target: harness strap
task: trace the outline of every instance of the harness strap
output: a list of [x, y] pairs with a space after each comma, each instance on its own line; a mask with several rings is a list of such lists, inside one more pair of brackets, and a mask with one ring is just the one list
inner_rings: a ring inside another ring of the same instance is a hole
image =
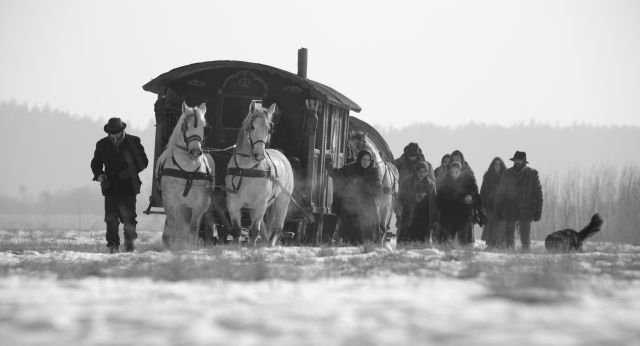
[[184, 170], [178, 163], [173, 155], [171, 157], [173, 164], [179, 169], [171, 168], [164, 168], [164, 161], [161, 165], [158, 174], [158, 186], [160, 186], [161, 176], [169, 176], [184, 179], [186, 180], [185, 187], [182, 197], [186, 197], [190, 191], [194, 180], [203, 180], [212, 183], [215, 177], [211, 173], [208, 163], [205, 164], [205, 173], [199, 172], [202, 166], [202, 162], [194, 171], [191, 172]]
[[[259, 178], [263, 178], [268, 179], [272, 176], [270, 170], [266, 170], [254, 169], [259, 166], [261, 162], [256, 163], [253, 167], [249, 168], [240, 168], [237, 160], [237, 156], [249, 157], [249, 155], [242, 153], [236, 152], [235, 149], [233, 155], [235, 167], [228, 167], [226, 173], [227, 176], [232, 176], [231, 182], [232, 188], [231, 190], [227, 189], [227, 192], [233, 193], [237, 193], [241, 187], [242, 183], [244, 177]], [[239, 178], [237, 185], [234, 180], [237, 176]]]
[[271, 178], [271, 172], [268, 170], [252, 169], [254, 168], [247, 169], [236, 167], [230, 167], [226, 169], [227, 175], [231, 175], [235, 177], [237, 176], [241, 177], [262, 178], [268, 179]]

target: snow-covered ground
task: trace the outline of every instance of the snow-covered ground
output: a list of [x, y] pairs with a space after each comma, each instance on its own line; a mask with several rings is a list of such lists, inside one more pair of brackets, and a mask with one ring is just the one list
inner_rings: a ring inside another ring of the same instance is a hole
[[479, 243], [475, 249], [434, 249], [414, 244], [402, 245], [393, 253], [380, 249], [348, 247], [334, 248], [290, 247], [252, 249], [234, 246], [227, 246], [174, 253], [161, 250], [158, 232], [141, 232], [136, 253], [111, 255], [105, 253], [103, 234], [77, 231], [0, 231], [0, 345], [452, 345], [637, 345], [640, 341], [640, 246], [590, 242], [581, 254], [547, 255], [538, 243], [531, 253], [489, 252]]

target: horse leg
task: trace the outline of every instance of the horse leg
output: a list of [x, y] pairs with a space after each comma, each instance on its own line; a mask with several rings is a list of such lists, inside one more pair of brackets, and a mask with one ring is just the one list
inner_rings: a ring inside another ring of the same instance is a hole
[[241, 209], [232, 207], [227, 209], [228, 210], [232, 227], [231, 232], [238, 242], [240, 242], [241, 230]]
[[175, 245], [176, 237], [176, 233], [178, 229], [177, 220], [177, 208], [165, 206], [165, 212], [166, 214], [164, 228], [162, 237], [162, 241], [165, 247], [170, 249]]
[[[250, 245], [255, 246], [257, 242], [257, 238], [262, 226], [262, 224], [265, 213], [266, 205], [264, 208], [263, 206], [251, 210], [250, 214], [251, 222], [251, 227], [249, 235], [250, 239]], [[263, 230], [263, 240], [268, 240], [267, 235], [266, 224]]]
[[197, 246], [200, 244], [199, 234], [200, 222], [204, 213], [205, 209], [201, 207], [197, 209], [191, 209], [190, 230], [190, 236], [193, 244]]
[[190, 229], [191, 209], [184, 206], [180, 206], [176, 208], [177, 214], [177, 237], [176, 242], [179, 248], [183, 249], [188, 247], [191, 243]]
[[272, 206], [269, 207], [267, 215], [267, 219], [268, 223], [271, 228], [270, 244], [272, 247], [276, 245], [281, 235], [287, 213], [290, 200], [288, 196], [284, 194], [280, 194], [276, 199]]

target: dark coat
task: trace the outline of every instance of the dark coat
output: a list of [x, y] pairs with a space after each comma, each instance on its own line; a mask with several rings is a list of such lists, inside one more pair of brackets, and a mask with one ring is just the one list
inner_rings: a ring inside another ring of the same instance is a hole
[[525, 166], [520, 172], [513, 167], [506, 170], [502, 178], [496, 195], [495, 208], [497, 215], [510, 221], [522, 220], [527, 221], [537, 221], [541, 217], [543, 200], [542, 189], [538, 173], [535, 169]]
[[[439, 213], [436, 201], [436, 193], [435, 182], [428, 177], [418, 180], [418, 176], [414, 174], [403, 181], [400, 187], [399, 198], [403, 208], [409, 212], [405, 214], [408, 219], [404, 226], [409, 229], [411, 240], [418, 239], [423, 240], [428, 231], [433, 229], [435, 224], [439, 219]], [[425, 197], [418, 201], [417, 196], [423, 193], [427, 193]]]
[[107, 181], [102, 184], [102, 192], [104, 196], [120, 196], [135, 195], [140, 192], [141, 181], [138, 174], [148, 166], [148, 160], [139, 137], [134, 136], [127, 133], [124, 138], [120, 146], [116, 147], [111, 141], [108, 136], [97, 142], [93, 158], [91, 162], [91, 167], [94, 176], [93, 181], [97, 180], [98, 176], [102, 174], [106, 175]]
[[426, 162], [428, 167], [428, 171], [427, 176], [433, 181], [435, 181], [435, 174], [432, 166], [425, 158], [423, 154], [418, 154], [416, 160], [412, 161], [407, 158], [405, 154], [402, 154], [399, 158], [393, 161], [393, 163], [398, 170], [399, 174], [399, 179], [400, 183], [409, 177], [413, 174], [413, 167], [415, 163], [422, 162]]
[[483, 179], [482, 185], [480, 190], [480, 194], [482, 201], [482, 206], [489, 212], [495, 211], [495, 201], [497, 192], [500, 182], [502, 176], [505, 172], [497, 173], [492, 168], [484, 174]]
[[[451, 175], [447, 175], [442, 181], [441, 185], [438, 190], [436, 198], [437, 203], [440, 213], [440, 223], [446, 228], [458, 228], [468, 223], [473, 222], [473, 212], [480, 204], [480, 199], [476, 182], [473, 176], [463, 174], [456, 181]], [[464, 200], [466, 195], [471, 195], [473, 202], [470, 204], [465, 204]]]
[[343, 226], [341, 230], [341, 236], [348, 241], [355, 243], [361, 243], [363, 238], [371, 239], [378, 230], [379, 221], [378, 208], [379, 200], [382, 193], [382, 184], [376, 163], [372, 161], [371, 165], [367, 168], [361, 167], [360, 162], [363, 155], [367, 153], [372, 157], [371, 153], [366, 150], [361, 150], [358, 155], [357, 160], [339, 169], [329, 169], [328, 174], [334, 178], [335, 193], [339, 198], [341, 207], [340, 212], [343, 222]]

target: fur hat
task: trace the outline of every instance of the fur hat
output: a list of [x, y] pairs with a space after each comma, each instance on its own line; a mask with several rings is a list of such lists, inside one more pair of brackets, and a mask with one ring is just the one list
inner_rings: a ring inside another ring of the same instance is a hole
[[529, 163], [527, 160], [526, 156], [526, 152], [520, 151], [516, 151], [514, 155], [510, 160], [513, 161], [517, 160], [521, 160], [525, 163]]
[[421, 152], [418, 143], [414, 142], [410, 142], [407, 146], [404, 147], [404, 152], [405, 156], [410, 157], [414, 156], [418, 156]]
[[104, 127], [104, 131], [109, 134], [114, 134], [122, 132], [126, 127], [126, 123], [122, 122], [120, 118], [116, 117], [113, 117], [108, 120], [108, 122]]

